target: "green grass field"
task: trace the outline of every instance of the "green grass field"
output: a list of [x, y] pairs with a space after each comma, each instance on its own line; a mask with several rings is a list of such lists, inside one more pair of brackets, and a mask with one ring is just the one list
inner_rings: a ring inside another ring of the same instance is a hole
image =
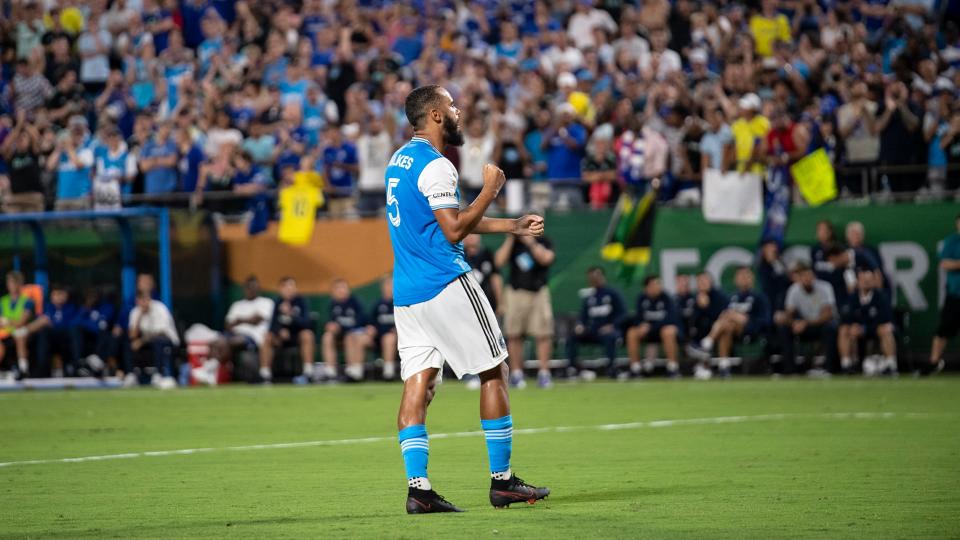
[[[163, 393], [151, 390], [0, 393], [0, 537], [300, 537], [544, 537], [749, 538], [960, 538], [960, 379], [946, 377], [926, 380], [764, 380], [562, 384], [550, 391], [531, 389], [512, 393], [515, 430], [513, 468], [527, 481], [552, 487], [553, 495], [541, 503], [494, 511], [486, 500], [489, 485], [485, 447], [479, 430], [477, 395], [450, 381], [442, 387], [427, 420], [431, 434], [457, 434], [431, 439], [430, 474], [436, 489], [469, 512], [455, 515], [406, 516], [404, 512], [405, 482], [394, 422], [400, 385], [184, 389]], [[127, 457], [65, 462], [62, 458], [132, 454]], [[199, 449], [191, 453], [146, 455], [142, 452]]]

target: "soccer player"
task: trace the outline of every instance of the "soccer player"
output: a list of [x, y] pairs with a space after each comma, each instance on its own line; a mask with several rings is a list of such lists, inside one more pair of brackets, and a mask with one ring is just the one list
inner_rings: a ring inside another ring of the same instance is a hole
[[719, 371], [725, 372], [729, 367], [734, 338], [757, 335], [768, 327], [770, 315], [769, 302], [763, 293], [754, 290], [754, 274], [749, 266], [741, 266], [736, 271], [734, 279], [737, 290], [730, 298], [728, 305], [713, 325], [709, 333], [697, 344], [692, 344], [687, 350], [688, 354], [702, 361], [709, 360], [711, 352], [715, 344], [717, 345]]
[[[262, 343], [260, 356], [261, 366], [258, 374], [264, 383], [272, 382], [272, 367], [275, 350], [293, 347], [299, 348], [302, 364], [302, 373], [309, 381], [313, 376], [314, 351], [316, 338], [306, 301], [298, 292], [294, 277], [284, 276], [279, 283], [280, 297], [276, 300], [269, 328], [269, 337]], [[328, 373], [322, 373], [320, 378], [332, 376]], [[333, 377], [336, 374], [334, 365]]]
[[[624, 305], [621, 295], [615, 290], [608, 287], [604, 270], [599, 267], [590, 267], [587, 272], [587, 278], [592, 292], [583, 299], [581, 312], [573, 331], [567, 340], [567, 354], [570, 364], [568, 372], [571, 376], [578, 372], [577, 353], [580, 344], [591, 343], [603, 345], [608, 362], [607, 375], [616, 378], [616, 353], [617, 343], [621, 336], [621, 325], [624, 314]], [[580, 374], [586, 375], [587, 371]]]
[[380, 353], [383, 364], [382, 376], [384, 380], [393, 380], [396, 375], [397, 337], [395, 322], [393, 296], [393, 278], [388, 275], [382, 279], [380, 284], [381, 292], [381, 297], [372, 309], [367, 329], [370, 342]]
[[680, 319], [674, 301], [664, 290], [659, 276], [649, 275], [644, 280], [644, 291], [637, 299], [637, 324], [627, 330], [626, 341], [630, 359], [630, 375], [636, 377], [641, 375], [641, 369], [649, 376], [654, 370], [653, 362], [649, 359], [641, 365], [641, 350], [644, 342], [661, 344], [668, 359], [666, 368], [669, 377], [675, 378], [680, 376], [678, 358], [678, 340]]
[[[844, 339], [849, 340], [844, 349], [849, 352], [854, 350], [859, 342], [867, 340], [878, 342], [882, 355], [878, 363], [872, 356], [863, 360], [863, 375], [887, 374], [892, 375], [897, 374], [896, 342], [891, 303], [884, 290], [878, 286], [876, 273], [862, 268], [857, 274], [858, 292], [853, 299], [854, 324], [850, 325], [846, 331], [840, 335], [840, 344]], [[849, 368], [853, 363], [847, 363], [844, 368]]]
[[322, 339], [322, 353], [328, 376], [336, 373], [338, 344], [342, 344], [345, 358], [345, 367], [344, 372], [348, 381], [353, 382], [362, 381], [364, 376], [364, 352], [369, 343], [364, 312], [362, 306], [352, 293], [347, 282], [342, 279], [336, 279], [332, 284], [329, 320], [326, 324]]
[[394, 304], [404, 391], [398, 415], [399, 440], [408, 479], [407, 512], [412, 514], [463, 511], [436, 493], [427, 477], [428, 439], [425, 423], [426, 411], [434, 396], [441, 369], [446, 362], [458, 377], [473, 373], [481, 377], [480, 402], [481, 424], [485, 434], [491, 473], [490, 503], [497, 508], [524, 501], [532, 503], [549, 495], [550, 490], [527, 485], [511, 471], [512, 422], [508, 394], [505, 342], [493, 311], [466, 262], [461, 241], [470, 233], [511, 233], [524, 236], [541, 236], [544, 229], [542, 217], [530, 215], [515, 219], [485, 219], [484, 214], [506, 181], [502, 171], [490, 163], [483, 168], [483, 188], [475, 200], [461, 211], [457, 170], [442, 154], [446, 145], [462, 145], [463, 135], [459, 126], [460, 113], [447, 90], [435, 85], [416, 88], [406, 98], [405, 113], [414, 129], [414, 137], [392, 156], [386, 171], [386, 213], [394, 255]]

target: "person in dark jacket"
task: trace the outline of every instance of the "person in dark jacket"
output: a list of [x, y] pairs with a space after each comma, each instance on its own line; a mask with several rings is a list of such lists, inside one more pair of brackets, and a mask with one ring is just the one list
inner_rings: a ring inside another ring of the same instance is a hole
[[695, 322], [696, 304], [696, 296], [692, 290], [690, 275], [682, 274], [676, 275], [675, 286], [675, 302], [677, 309], [680, 322], [679, 329], [681, 335], [685, 338], [689, 337]]
[[359, 381], [363, 379], [364, 371], [363, 363], [365, 350], [371, 343], [367, 333], [365, 312], [359, 301], [352, 294], [349, 286], [345, 280], [339, 278], [333, 282], [331, 293], [331, 301], [329, 319], [325, 326], [322, 341], [325, 376], [329, 378], [336, 374], [338, 346], [342, 346], [346, 362], [345, 375], [349, 381]]
[[705, 271], [698, 274], [696, 280], [697, 287], [695, 298], [694, 323], [688, 336], [691, 342], [701, 339], [707, 335], [729, 302], [728, 297], [720, 290], [714, 286], [712, 275]]
[[851, 340], [850, 350], [855, 350], [858, 345], [871, 341], [878, 342], [881, 354], [879, 359], [869, 357], [863, 360], [863, 375], [886, 374], [893, 375], [897, 374], [896, 343], [891, 303], [884, 290], [877, 282], [876, 273], [862, 268], [858, 273], [858, 290], [853, 299], [853, 313], [854, 323], [838, 338]]
[[591, 267], [587, 272], [588, 282], [592, 290], [583, 300], [580, 315], [567, 342], [567, 353], [572, 375], [580, 369], [577, 360], [579, 344], [592, 343], [603, 345], [608, 361], [608, 375], [615, 375], [615, 364], [617, 343], [621, 336], [620, 330], [624, 314], [623, 300], [619, 292], [608, 287], [604, 270], [599, 267]]
[[297, 291], [297, 284], [293, 277], [283, 277], [279, 284], [280, 298], [276, 301], [271, 321], [268, 339], [264, 341], [261, 357], [260, 377], [265, 382], [272, 381], [272, 364], [276, 349], [295, 347], [299, 348], [303, 366], [302, 374], [308, 379], [313, 376], [313, 362], [315, 346], [315, 334], [306, 301]]
[[709, 360], [714, 346], [717, 345], [718, 367], [722, 375], [726, 374], [729, 368], [729, 361], [733, 348], [734, 340], [748, 336], [754, 337], [768, 330], [770, 319], [770, 303], [762, 292], [754, 290], [754, 274], [750, 266], [743, 266], [737, 269], [734, 279], [737, 290], [730, 298], [727, 308], [722, 312], [708, 334], [697, 344], [691, 344], [687, 351], [692, 356], [702, 361]]
[[381, 296], [371, 311], [367, 327], [367, 331], [374, 350], [378, 351], [383, 362], [383, 368], [382, 375], [385, 380], [392, 380], [396, 375], [396, 361], [398, 353], [398, 339], [394, 315], [393, 290], [393, 283], [392, 276], [388, 275], [380, 280]]
[[644, 292], [638, 297], [635, 324], [627, 329], [626, 339], [630, 360], [630, 372], [632, 376], [640, 376], [641, 370], [649, 375], [655, 368], [651, 359], [641, 364], [641, 353], [644, 342], [661, 344], [667, 357], [667, 375], [673, 378], [679, 376], [678, 345], [680, 317], [674, 301], [663, 289], [661, 279], [656, 275], [648, 275], [644, 280]]
[[[79, 348], [77, 326], [77, 318], [79, 311], [76, 305], [69, 301], [69, 294], [66, 288], [60, 285], [53, 285], [50, 290], [49, 301], [45, 304], [43, 313], [33, 326], [38, 330], [37, 352], [38, 358], [44, 367], [52, 365], [52, 373], [56, 376], [66, 375], [71, 376], [77, 375], [80, 367], [79, 362]], [[58, 356], [60, 360], [59, 364], [52, 362], [52, 355]]]
[[110, 357], [114, 350], [114, 341], [111, 331], [116, 315], [116, 309], [113, 304], [103, 299], [99, 291], [92, 286], [85, 294], [84, 304], [80, 309], [77, 320], [77, 330], [79, 334], [78, 345], [78, 354], [84, 357], [85, 364], [95, 373], [101, 372], [105, 366], [105, 361]]

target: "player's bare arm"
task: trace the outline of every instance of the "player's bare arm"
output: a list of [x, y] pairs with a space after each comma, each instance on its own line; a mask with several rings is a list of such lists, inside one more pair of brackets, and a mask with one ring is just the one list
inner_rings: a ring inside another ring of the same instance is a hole
[[522, 236], [542, 236], [544, 227], [542, 216], [528, 215], [516, 219], [488, 218], [483, 215], [496, 198], [505, 181], [505, 176], [502, 170], [492, 164], [486, 164], [483, 171], [484, 186], [477, 198], [466, 209], [444, 208], [433, 210], [439, 225], [447, 240], [454, 244], [472, 233], [510, 233]]

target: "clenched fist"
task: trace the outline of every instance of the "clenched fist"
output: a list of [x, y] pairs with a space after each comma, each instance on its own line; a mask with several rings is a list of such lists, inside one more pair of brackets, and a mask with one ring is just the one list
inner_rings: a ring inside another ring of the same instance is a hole
[[514, 220], [514, 227], [513, 234], [520, 236], [542, 236], [544, 233], [544, 218], [540, 216], [531, 214], [523, 216]]
[[483, 179], [484, 187], [493, 190], [495, 196], [497, 195], [505, 183], [506, 179], [504, 173], [500, 168], [493, 164], [490, 163], [483, 166]]

